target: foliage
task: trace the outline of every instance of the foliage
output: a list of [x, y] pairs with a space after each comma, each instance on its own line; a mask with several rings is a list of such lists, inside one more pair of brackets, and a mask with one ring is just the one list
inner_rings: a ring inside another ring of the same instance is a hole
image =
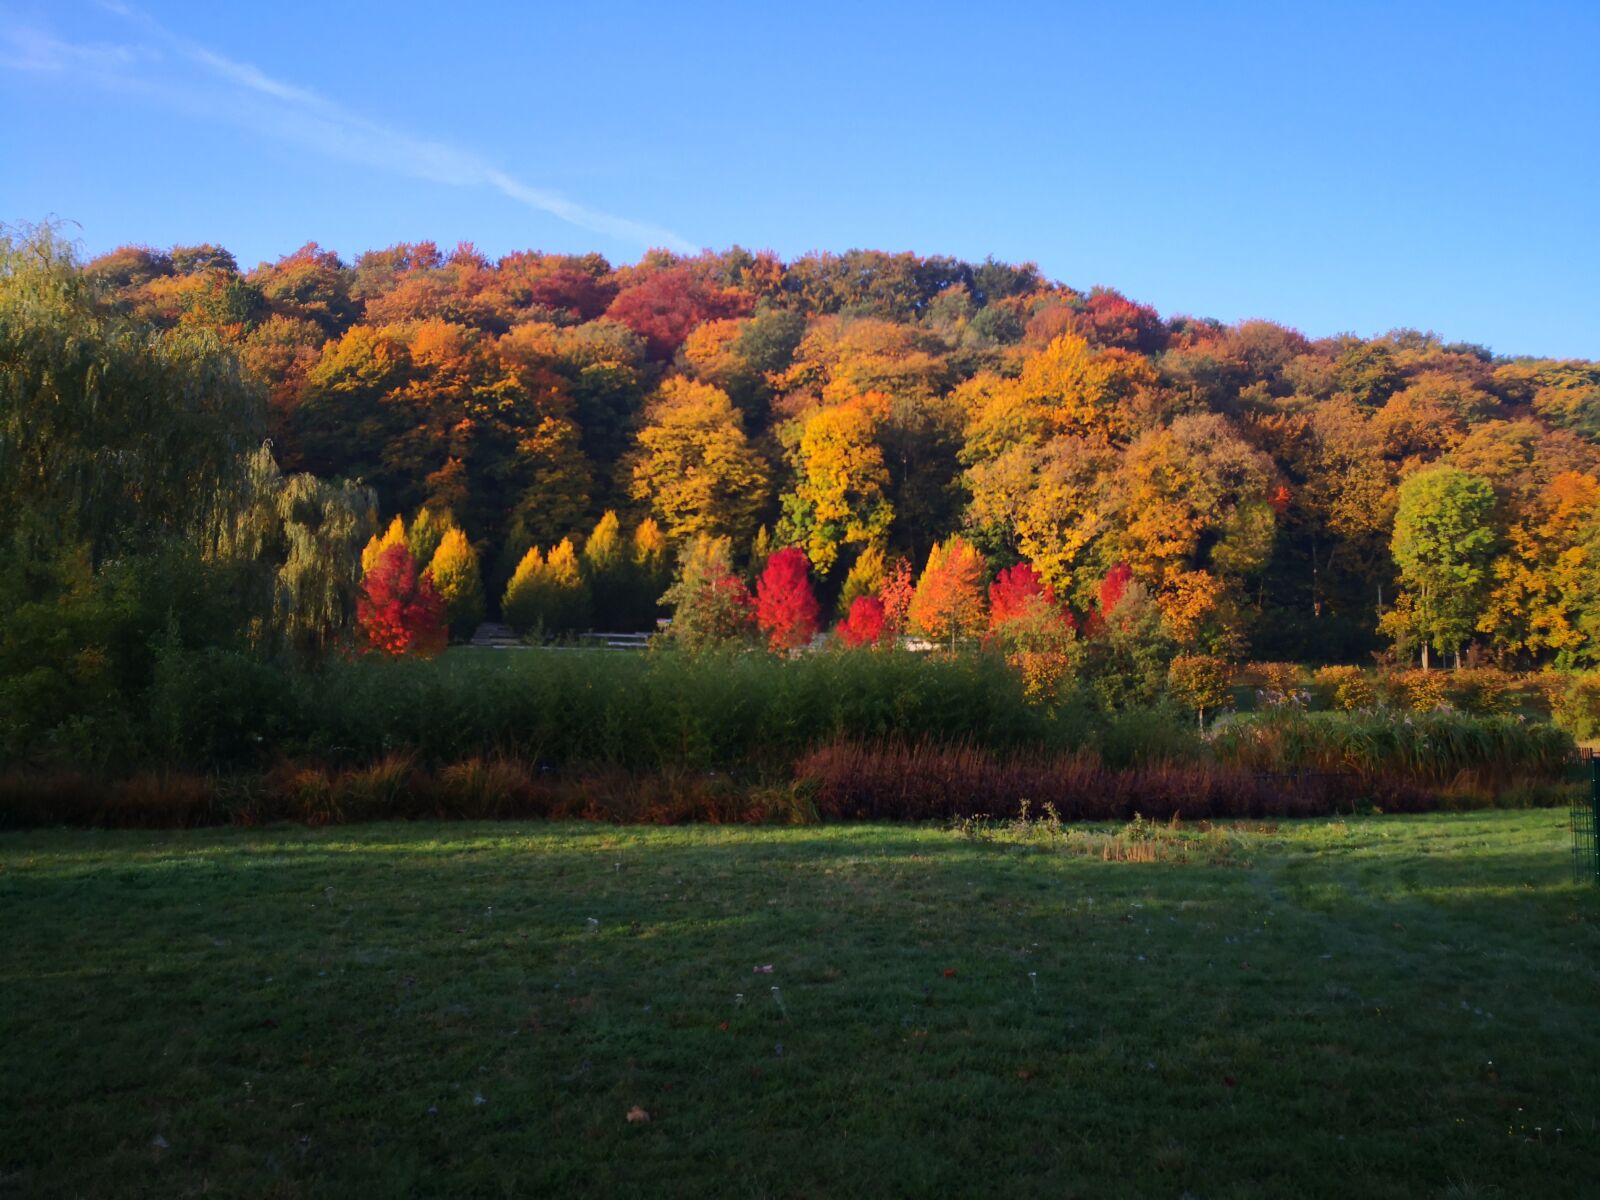
[[1368, 672], [1359, 667], [1337, 665], [1320, 668], [1314, 673], [1313, 680], [1316, 686], [1324, 690], [1335, 707], [1348, 711], [1372, 708], [1377, 704], [1377, 691]]
[[1215, 656], [1197, 655], [1180, 655], [1174, 657], [1168, 666], [1168, 682], [1170, 691], [1176, 700], [1197, 713], [1200, 724], [1204, 725], [1205, 713], [1208, 709], [1215, 710], [1226, 706], [1232, 699], [1231, 686], [1235, 670], [1227, 660]]
[[669, 633], [673, 643], [693, 653], [746, 639], [756, 628], [756, 602], [732, 566], [730, 539], [699, 534], [681, 550], [677, 578], [662, 598], [674, 611]]
[[952, 650], [960, 637], [976, 635], [985, 625], [983, 582], [985, 570], [982, 556], [966, 541], [958, 535], [933, 546], [906, 614], [912, 630], [936, 640], [948, 640]]
[[1489, 520], [1496, 500], [1489, 482], [1456, 468], [1440, 467], [1411, 476], [1400, 486], [1392, 547], [1405, 591], [1385, 618], [1389, 628], [1412, 635], [1421, 644], [1423, 667], [1428, 667], [1430, 647], [1443, 653], [1456, 652], [1473, 630], [1489, 576], [1489, 567], [1498, 540]]
[[869, 595], [876, 596], [882, 591], [887, 580], [887, 567], [885, 553], [881, 546], [868, 545], [857, 556], [846, 575], [840, 592], [839, 609], [840, 614], [848, 614], [856, 598]]
[[884, 605], [885, 628], [896, 636], [908, 629], [910, 608], [915, 596], [914, 574], [910, 563], [905, 557], [897, 557], [886, 567], [884, 579], [878, 591], [878, 595]]
[[1166, 628], [1160, 611], [1143, 585], [1114, 569], [1102, 583], [1100, 615], [1084, 644], [1082, 670], [1100, 706], [1111, 711], [1147, 707], [1159, 703], [1167, 693], [1168, 666], [1177, 649]]
[[881, 447], [875, 441], [878, 423], [887, 417], [888, 397], [871, 394], [845, 403], [822, 408], [805, 419], [793, 456], [797, 479], [792, 490], [784, 495], [785, 516], [778, 529], [779, 537], [803, 548], [821, 576], [829, 575], [841, 548], [854, 545], [870, 547], [884, 539], [895, 512], [885, 493], [890, 481]]
[[[1093, 622], [1098, 582], [1124, 563], [1160, 614], [1163, 642], [1192, 655], [1363, 663], [1388, 640], [1399, 658], [1488, 652], [1502, 667], [1593, 667], [1600, 642], [1600, 375], [1592, 362], [1502, 357], [1415, 331], [1313, 339], [1271, 322], [1167, 318], [1110, 288], [1075, 289], [1023, 266], [861, 250], [783, 260], [738, 249], [685, 257], [656, 251], [626, 266], [592, 255], [513, 253], [493, 262], [470, 245], [402, 244], [345, 261], [313, 243], [246, 273], [221, 246], [122, 247], [81, 268], [53, 230], [22, 230], [6, 241], [3, 356], [10, 433], [0, 437], [0, 540], [41, 548], [86, 538], [93, 564], [147, 537], [217, 535], [249, 488], [239, 464], [268, 436], [286, 475], [374, 489], [386, 513], [411, 515], [412, 556], [430, 563], [447, 510], [485, 560], [491, 590], [499, 594], [530, 547], [547, 550], [617, 512], [623, 524], [648, 515], [675, 549], [703, 531], [745, 548], [764, 525], [770, 543], [738, 567], [753, 580], [773, 542], [801, 547], [845, 614], [857, 595], [878, 594], [892, 629], [907, 624], [891, 563], [962, 536], [986, 557], [985, 573], [1023, 563]], [[632, 588], [585, 564], [601, 623], [651, 627], [675, 556], [664, 552]], [[860, 577], [836, 590], [839, 563], [861, 563]], [[1437, 485], [1443, 471], [1472, 478], [1465, 490]], [[307, 653], [323, 653], [335, 638], [302, 638]]]
[[1366, 781], [1390, 777], [1438, 786], [1470, 776], [1487, 787], [1502, 786], [1521, 776], [1559, 780], [1573, 745], [1571, 735], [1553, 726], [1520, 722], [1510, 717], [1474, 717], [1450, 711], [1418, 712], [1404, 719], [1378, 712], [1309, 712], [1283, 708], [1256, 714], [1237, 714], [1221, 717], [1212, 730], [1211, 747], [1219, 761], [1257, 771], [1354, 773]]
[[450, 510], [425, 507], [418, 512], [409, 529], [405, 529], [405, 540], [414, 560], [420, 563], [432, 563], [436, 552], [448, 533], [458, 528]]
[[676, 377], [669, 379], [647, 412], [647, 423], [638, 436], [638, 450], [631, 467], [631, 495], [659, 518], [669, 539], [678, 540], [701, 534], [749, 539], [766, 500], [768, 479], [767, 466], [745, 436], [740, 416], [722, 390]]
[[820, 608], [809, 579], [810, 565], [803, 551], [790, 547], [775, 552], [767, 560], [756, 588], [756, 621], [760, 630], [767, 635], [769, 648], [776, 653], [807, 646], [817, 633]]
[[530, 547], [520, 559], [508, 583], [502, 600], [501, 609], [505, 621], [520, 635], [526, 636], [535, 631], [542, 631], [544, 621], [551, 604], [550, 589], [546, 573], [544, 557], [537, 547]]
[[838, 625], [837, 634], [845, 646], [853, 648], [878, 646], [890, 635], [883, 603], [876, 595], [855, 595], [845, 619]]
[[[317, 662], [336, 646], [346, 644], [355, 619], [360, 580], [382, 541], [368, 537], [376, 522], [377, 497], [368, 489], [348, 483], [336, 486], [305, 473], [284, 477], [265, 444], [248, 460], [246, 496], [232, 520], [221, 528], [215, 544], [217, 557], [240, 568], [251, 612], [257, 615], [250, 628], [254, 644], [272, 654], [286, 654], [304, 665]], [[405, 545], [402, 533], [388, 545]]]
[[361, 567], [363, 575], [372, 570], [386, 551], [395, 546], [402, 546], [411, 552], [403, 517], [395, 515], [382, 534], [374, 533], [363, 549], [361, 556]]
[[452, 527], [445, 531], [431, 559], [427, 573], [445, 607], [447, 626], [452, 640], [469, 641], [484, 616], [484, 598], [478, 556], [462, 530]]
[[264, 392], [242, 377], [238, 363], [209, 328], [191, 326], [159, 331], [106, 309], [54, 227], [0, 229], [0, 544], [17, 554], [42, 555], [62, 544], [85, 545], [94, 564], [154, 536], [205, 533], [230, 516], [245, 483], [241, 459], [262, 442]]
[[443, 651], [447, 638], [446, 614], [444, 604], [426, 573], [418, 571], [409, 551], [402, 543], [383, 549], [363, 579], [357, 612], [365, 646], [371, 651], [392, 656], [411, 654], [428, 657]]
[[1574, 737], [1588, 742], [1600, 738], [1600, 673], [1574, 674], [1566, 679], [1553, 698], [1552, 714], [1556, 723]]

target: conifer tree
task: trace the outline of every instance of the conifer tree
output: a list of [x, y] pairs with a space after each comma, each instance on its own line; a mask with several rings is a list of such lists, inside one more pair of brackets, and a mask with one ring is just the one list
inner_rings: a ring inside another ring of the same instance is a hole
[[622, 538], [618, 517], [614, 511], [607, 510], [586, 539], [582, 554], [583, 572], [590, 590], [592, 618], [597, 628], [608, 630], [617, 629], [628, 623], [631, 596], [636, 589], [634, 574], [627, 550]]
[[506, 588], [502, 601], [502, 614], [506, 622], [522, 637], [542, 634], [548, 604], [548, 586], [544, 560], [537, 546], [528, 549], [520, 560]]
[[431, 563], [438, 548], [448, 531], [456, 528], [456, 523], [451, 512], [447, 509], [424, 507], [417, 514], [406, 533], [406, 541], [415, 561], [421, 564]]
[[586, 628], [589, 621], [589, 589], [580, 569], [578, 556], [569, 537], [564, 539], [551, 549], [545, 560], [545, 572], [550, 592], [549, 627], [557, 633], [572, 633]]
[[432, 557], [428, 573], [445, 606], [450, 636], [457, 641], [469, 640], [483, 618], [484, 604], [480, 567], [477, 553], [460, 529], [452, 527], [444, 532]]
[[382, 535], [373, 535], [362, 552], [361, 561], [363, 574], [372, 570], [380, 557], [386, 550], [397, 545], [409, 548], [407, 544], [405, 524], [403, 518], [397, 514]]
[[886, 580], [886, 568], [885, 555], [881, 546], [872, 543], [862, 550], [846, 575], [839, 602], [839, 612], [848, 614], [858, 597], [879, 594]]
[[948, 640], [951, 649], [955, 648], [958, 638], [981, 632], [985, 622], [983, 587], [984, 563], [978, 551], [957, 534], [942, 543], [934, 544], [910, 605], [909, 617], [912, 630], [937, 640]]

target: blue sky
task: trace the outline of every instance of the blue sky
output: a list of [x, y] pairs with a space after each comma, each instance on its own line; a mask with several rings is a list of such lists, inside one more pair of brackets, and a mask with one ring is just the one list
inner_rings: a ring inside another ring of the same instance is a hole
[[770, 248], [784, 255], [859, 247], [1036, 261], [1048, 275], [1079, 287], [1105, 283], [1170, 314], [1276, 318], [1314, 335], [1412, 326], [1509, 352], [1600, 357], [1600, 3], [1179, 4], [690, 4], [475, 3], [447, 16], [441, 6], [325, 0], [320, 4], [121, 3], [116, 0], [0, 0], [0, 219], [71, 218], [90, 254], [124, 243], [222, 242], [247, 266], [315, 240], [347, 256], [402, 240], [472, 241], [492, 256], [515, 249], [594, 250], [631, 262], [649, 245]]

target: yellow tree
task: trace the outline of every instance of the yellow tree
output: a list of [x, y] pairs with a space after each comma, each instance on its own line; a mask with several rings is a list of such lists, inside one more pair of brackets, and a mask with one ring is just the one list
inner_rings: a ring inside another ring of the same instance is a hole
[[672, 580], [672, 568], [666, 539], [658, 523], [652, 518], [645, 518], [634, 530], [631, 556], [634, 584], [629, 610], [629, 629], [653, 628], [662, 611], [661, 599]]
[[874, 394], [815, 411], [805, 419], [794, 457], [797, 478], [793, 490], [783, 497], [784, 516], [778, 530], [779, 541], [804, 548], [818, 576], [828, 575], [842, 546], [871, 544], [883, 540], [893, 519], [893, 509], [885, 494], [890, 478], [880, 447], [874, 441], [877, 424], [887, 406], [887, 397]]
[[1061, 595], [1074, 594], [1074, 582], [1092, 577], [1098, 581], [1099, 571], [1083, 571], [1097, 541], [1106, 531], [1110, 508], [1109, 487], [1117, 465], [1117, 453], [1097, 438], [1057, 437], [1038, 451], [1022, 445], [970, 468], [965, 476], [973, 498], [968, 514], [972, 524], [1010, 533], [1011, 545]]
[[592, 616], [597, 627], [603, 629], [619, 628], [627, 621], [633, 583], [633, 572], [627, 547], [622, 537], [620, 524], [616, 512], [607, 510], [585, 540], [582, 556], [583, 573], [590, 587]]
[[848, 614], [854, 600], [861, 596], [875, 596], [881, 591], [887, 576], [887, 567], [884, 549], [879, 545], [869, 544], [859, 554], [846, 575], [838, 606], [841, 614]]
[[1116, 476], [1119, 509], [1118, 558], [1129, 563], [1137, 576], [1161, 589], [1170, 573], [1214, 566], [1234, 576], [1263, 567], [1271, 549], [1275, 518], [1269, 502], [1276, 471], [1269, 457], [1243, 442], [1219, 414], [1178, 417], [1169, 427], [1147, 431], [1128, 448]]
[[373, 535], [362, 552], [361, 561], [363, 574], [370, 571], [384, 551], [395, 545], [408, 546], [404, 519], [397, 514], [382, 535]]
[[556, 632], [570, 632], [584, 628], [588, 621], [589, 609], [589, 590], [583, 577], [577, 553], [570, 538], [563, 538], [548, 554], [545, 561], [545, 573], [551, 595], [550, 626]]
[[1025, 359], [1017, 379], [991, 383], [976, 393], [965, 436], [968, 462], [991, 458], [1016, 445], [1038, 445], [1057, 433], [1111, 440], [1124, 438], [1130, 427], [1121, 402], [1138, 386], [1153, 384], [1155, 376], [1146, 359], [1112, 352], [1095, 353], [1081, 337], [1065, 333]]
[[1553, 654], [1557, 664], [1566, 668], [1598, 655], [1590, 643], [1600, 587], [1600, 481], [1590, 474], [1563, 472], [1550, 481], [1526, 518], [1511, 525], [1505, 549], [1491, 565], [1494, 580], [1487, 607], [1477, 624], [1504, 651]]
[[548, 595], [544, 559], [539, 549], [535, 546], [527, 550], [518, 563], [507, 586], [502, 601], [502, 614], [505, 620], [518, 634], [525, 635], [538, 629], [543, 623], [548, 605]]
[[678, 540], [700, 533], [731, 537], [742, 544], [750, 538], [768, 495], [767, 465], [747, 440], [739, 414], [723, 390], [674, 375], [665, 382], [647, 411], [647, 423], [638, 436], [638, 448], [630, 460], [631, 497], [648, 505], [671, 539]]
[[478, 555], [463, 531], [451, 525], [445, 532], [432, 556], [428, 571], [437, 592], [444, 604], [450, 636], [457, 641], [469, 639], [483, 618], [484, 602]]

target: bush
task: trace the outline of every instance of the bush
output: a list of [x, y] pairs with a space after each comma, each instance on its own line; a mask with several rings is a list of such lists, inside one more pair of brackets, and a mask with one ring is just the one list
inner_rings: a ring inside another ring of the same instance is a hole
[[1447, 689], [1451, 702], [1463, 712], [1482, 716], [1503, 714], [1513, 708], [1515, 679], [1507, 672], [1493, 668], [1470, 668], [1456, 670], [1450, 673]]
[[1552, 688], [1552, 714], [1557, 724], [1576, 738], [1585, 741], [1600, 738], [1600, 672], [1567, 676], [1559, 690]]
[[[1363, 797], [1348, 780], [1302, 780], [1292, 786], [1262, 779], [1251, 771], [1210, 762], [1158, 763], [1123, 769], [1108, 768], [1089, 752], [1066, 756], [1035, 754], [998, 755], [971, 747], [891, 743], [841, 743], [818, 749], [796, 763], [796, 777], [812, 794], [822, 819], [951, 819], [979, 817], [1013, 818], [1030, 808], [1049, 808], [1063, 820], [1128, 820], [1139, 814], [1155, 819], [1284, 816], [1308, 816], [1352, 807]], [[1415, 807], [1426, 801], [1413, 791], [1407, 795]]]
[[998, 747], [1076, 744], [1087, 734], [1080, 716], [1056, 716], [1029, 704], [1018, 677], [993, 655], [925, 656], [892, 649], [870, 655], [839, 651], [786, 660], [755, 652], [681, 653], [669, 649], [638, 655], [595, 652], [481, 654], [459, 651], [434, 662], [365, 659], [336, 665], [302, 682], [301, 736], [284, 747], [287, 753], [362, 763], [392, 752], [412, 751], [424, 765], [503, 755], [553, 769], [607, 766], [637, 772], [735, 770], [774, 778], [785, 774], [797, 755], [829, 739], [901, 736], [973, 741]]
[[1436, 786], [1469, 779], [1496, 790], [1517, 779], [1558, 780], [1573, 749], [1572, 737], [1550, 725], [1525, 723], [1509, 717], [1478, 718], [1445, 710], [1400, 718], [1381, 712], [1362, 713], [1283, 711], [1224, 717], [1214, 727], [1209, 744], [1218, 761], [1263, 773], [1352, 773], [1366, 781], [1392, 779]]
[[1302, 670], [1299, 664], [1290, 662], [1251, 662], [1242, 674], [1242, 679], [1257, 686], [1259, 702], [1267, 707], [1295, 706], [1303, 707], [1308, 697], [1301, 686]]
[[161, 762], [208, 768], [257, 764], [294, 739], [298, 731], [295, 677], [283, 669], [238, 652], [214, 648], [192, 651], [168, 645], [158, 653], [154, 682], [146, 699], [148, 729], [147, 752]]
[[1377, 690], [1370, 674], [1359, 667], [1344, 665], [1322, 667], [1314, 673], [1313, 682], [1323, 694], [1329, 706], [1346, 711], [1364, 710], [1375, 707], [1377, 703]]

